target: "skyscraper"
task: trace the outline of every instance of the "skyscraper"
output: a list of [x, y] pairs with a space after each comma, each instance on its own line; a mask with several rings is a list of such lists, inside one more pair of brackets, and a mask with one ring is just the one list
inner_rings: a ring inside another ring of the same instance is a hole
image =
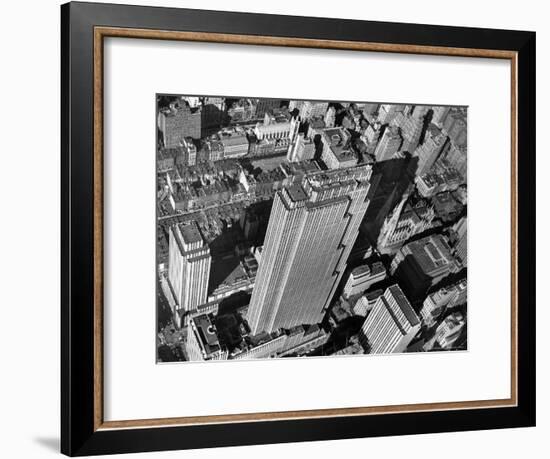
[[183, 99], [171, 103], [169, 107], [159, 110], [158, 119], [158, 127], [163, 135], [163, 142], [165, 147], [170, 148], [180, 146], [186, 137], [191, 137], [198, 140], [201, 136], [201, 109], [200, 105], [196, 107], [190, 107], [189, 103]]
[[453, 225], [451, 233], [451, 241], [454, 247], [454, 252], [456, 256], [461, 262], [464, 267], [467, 266], [467, 219], [464, 215], [458, 222]]
[[383, 133], [382, 137], [376, 147], [374, 154], [377, 162], [388, 160], [392, 158], [394, 154], [400, 150], [403, 140], [398, 127], [389, 125]]
[[447, 142], [448, 138], [433, 122], [428, 128], [426, 133], [426, 137], [423, 144], [418, 147], [415, 151], [415, 154], [418, 158], [418, 166], [416, 174], [420, 176], [429, 172], [443, 150]]
[[263, 331], [269, 332], [282, 328], [291, 328], [297, 325], [317, 323], [321, 321], [345, 270], [347, 259], [355, 241], [360, 223], [368, 206], [367, 196], [371, 171], [371, 166], [359, 166], [353, 168], [320, 172], [307, 175], [299, 182], [295, 182], [279, 191], [275, 196], [267, 231], [261, 260], [250, 304], [247, 318], [253, 334]]
[[324, 117], [327, 111], [328, 106], [328, 102], [302, 101], [295, 100], [291, 100], [289, 104], [289, 110], [292, 111], [295, 109], [299, 109], [300, 117], [305, 120], [308, 120], [314, 117]]
[[263, 118], [266, 113], [273, 109], [281, 107], [282, 99], [272, 99], [262, 98], [257, 100], [256, 111], [255, 110], [256, 118]]
[[392, 122], [392, 125], [397, 126], [401, 131], [401, 135], [403, 139], [403, 143], [401, 146], [401, 150], [411, 153], [415, 151], [419, 144], [424, 124], [424, 118], [427, 111], [427, 107], [421, 106], [416, 106], [412, 115], [406, 115], [403, 113], [398, 113]]
[[207, 292], [211, 261], [210, 251], [204, 240], [196, 223], [189, 224], [178, 224], [171, 227], [169, 239], [169, 255], [168, 278], [173, 290], [178, 305], [177, 310], [191, 311], [207, 301]]
[[360, 340], [367, 353], [375, 354], [400, 353], [405, 350], [420, 329], [420, 320], [399, 286], [395, 284], [387, 288], [383, 295], [378, 298], [360, 331]]

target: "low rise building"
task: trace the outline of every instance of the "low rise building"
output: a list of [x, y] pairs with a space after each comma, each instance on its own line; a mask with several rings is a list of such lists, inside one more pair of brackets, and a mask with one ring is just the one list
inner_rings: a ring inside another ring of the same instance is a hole
[[456, 190], [460, 185], [464, 183], [464, 178], [455, 168], [449, 168], [440, 172], [430, 173], [419, 176], [416, 177], [415, 182], [420, 195], [426, 198], [431, 197], [441, 192], [452, 191]]
[[385, 292], [381, 289], [378, 289], [371, 292], [368, 292], [363, 295], [357, 300], [352, 309], [354, 314], [359, 316], [366, 317], [376, 303], [377, 299]]
[[425, 351], [450, 350], [457, 349], [460, 344], [460, 339], [466, 328], [466, 318], [460, 311], [456, 311], [445, 318], [437, 328], [435, 334], [432, 339], [425, 343], [424, 348]]
[[387, 274], [384, 266], [382, 262], [378, 261], [371, 264], [366, 264], [356, 267], [350, 272], [347, 280], [344, 286], [343, 293], [345, 299], [358, 294], [368, 289], [373, 285], [385, 279]]
[[216, 328], [214, 324], [213, 319], [210, 315], [203, 314], [189, 319], [188, 332], [186, 344], [186, 349], [190, 361], [225, 360], [228, 358], [228, 352], [221, 348], [216, 332]]
[[256, 359], [274, 357], [283, 347], [288, 336], [284, 333], [271, 333], [273, 334], [263, 333], [263, 334], [252, 337], [250, 343], [243, 349], [241, 349], [231, 356], [232, 359], [240, 360], [241, 359]]
[[246, 134], [237, 132], [233, 132], [229, 134], [225, 134], [220, 135], [220, 141], [223, 147], [223, 158], [236, 158], [244, 156], [248, 154], [249, 148], [249, 142]]
[[430, 294], [424, 301], [420, 313], [422, 320], [427, 327], [433, 327], [447, 310], [464, 304], [467, 300], [467, 283], [465, 278], [459, 282], [450, 286], [442, 288]]

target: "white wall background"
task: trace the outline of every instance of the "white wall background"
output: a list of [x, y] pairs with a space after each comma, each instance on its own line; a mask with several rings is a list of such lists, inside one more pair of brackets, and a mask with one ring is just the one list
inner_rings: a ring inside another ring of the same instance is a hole
[[[0, 115], [0, 198], [2, 217], [0, 228], [0, 307], [1, 374], [0, 383], [0, 456], [11, 458], [31, 458], [54, 457], [58, 450], [59, 436], [59, 70], [59, 2], [55, 0], [28, 1], [24, 2], [7, 2], [0, 17], [2, 52]], [[159, 457], [198, 458], [247, 458], [379, 456], [393, 457], [404, 454], [411, 458], [423, 458], [443, 454], [449, 459], [488, 455], [505, 459], [525, 456], [534, 458], [547, 457], [546, 437], [550, 432], [549, 398], [547, 388], [550, 382], [542, 323], [550, 321], [550, 312], [541, 300], [538, 310], [538, 428], [444, 434], [233, 448], [184, 452], [157, 453]], [[359, 2], [350, 0], [303, 2], [280, 0], [267, 4], [252, 0], [206, 0], [178, 1], [132, 0], [137, 4], [300, 15], [309, 15], [389, 21], [537, 30], [538, 81], [547, 82], [550, 77], [547, 55], [550, 45], [545, 3], [535, 0], [513, 1], [507, 0], [495, 1], [463, 0], [447, 7], [439, 0], [376, 2]], [[550, 166], [548, 155], [539, 147], [538, 164], [539, 224], [542, 229], [548, 223], [542, 186], [545, 181], [542, 172]], [[545, 126], [549, 121], [547, 111], [543, 111], [548, 101], [548, 85], [544, 83], [538, 86], [538, 126]], [[549, 272], [543, 270], [543, 262], [550, 254], [539, 240], [538, 279], [545, 279]], [[139, 457], [153, 457], [142, 453]]]

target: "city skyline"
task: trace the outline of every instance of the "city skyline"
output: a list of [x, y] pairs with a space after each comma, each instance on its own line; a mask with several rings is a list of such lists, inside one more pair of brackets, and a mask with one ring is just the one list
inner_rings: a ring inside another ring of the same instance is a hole
[[157, 362], [228, 360], [467, 350], [467, 107], [457, 106], [189, 95], [157, 95], [156, 121], [157, 127]]

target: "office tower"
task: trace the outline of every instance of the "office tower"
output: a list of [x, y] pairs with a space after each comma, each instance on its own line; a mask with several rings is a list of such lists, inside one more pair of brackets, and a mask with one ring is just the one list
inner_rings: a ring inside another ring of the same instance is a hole
[[409, 243], [403, 246], [396, 254], [390, 266], [390, 273], [400, 279], [400, 283], [407, 293], [410, 299], [415, 300], [420, 298], [430, 287], [434, 286], [443, 279], [456, 270], [456, 265], [449, 246], [443, 236], [439, 234], [435, 234]]
[[403, 139], [403, 143], [401, 147], [401, 151], [406, 151], [410, 153], [414, 152], [420, 141], [424, 125], [424, 121], [427, 111], [427, 107], [421, 106], [416, 106], [409, 116], [399, 112], [392, 122], [392, 125], [400, 128], [401, 135]]
[[350, 273], [344, 287], [343, 294], [345, 299], [363, 292], [376, 283], [381, 281], [386, 278], [386, 270], [382, 262], [377, 261], [371, 264], [364, 264], [353, 269]]
[[227, 110], [227, 114], [231, 120], [232, 125], [234, 123], [245, 122], [256, 119], [256, 100], [243, 98], [233, 103], [231, 107]]
[[361, 343], [367, 353], [376, 354], [399, 353], [405, 351], [407, 347], [420, 329], [420, 320], [399, 286], [395, 284], [387, 288], [383, 295], [379, 297], [364, 323], [359, 334]]
[[261, 99], [257, 99], [256, 107], [255, 111], [255, 115], [257, 119], [263, 118], [266, 113], [272, 110], [281, 106], [282, 100], [280, 99], [267, 99], [263, 98]]
[[465, 268], [467, 265], [467, 219], [464, 215], [457, 223], [453, 225], [450, 238], [452, 243], [454, 247], [454, 253], [460, 261]]
[[455, 169], [466, 179], [467, 175], [467, 150], [466, 146], [457, 146], [452, 143], [451, 142], [442, 154], [445, 165]]
[[450, 108], [450, 110], [443, 123], [443, 128], [456, 146], [465, 146], [467, 141], [467, 117], [465, 108], [457, 107]]
[[399, 105], [393, 104], [381, 104], [378, 109], [379, 116], [378, 117], [379, 122], [383, 124], [389, 124], [396, 117], [398, 113], [402, 112], [404, 107]]
[[293, 112], [294, 108], [299, 110], [300, 117], [304, 120], [308, 120], [315, 117], [324, 117], [328, 107], [328, 102], [302, 101], [296, 101], [294, 100], [289, 102], [289, 111]]
[[432, 119], [431, 121], [439, 127], [443, 127], [443, 124], [448, 114], [451, 107], [445, 106], [434, 106], [433, 109], [433, 114]]
[[374, 123], [370, 123], [364, 131], [362, 137], [362, 139], [367, 145], [372, 146], [370, 153], [374, 153], [375, 148], [382, 133], [382, 128], [379, 122]]
[[204, 137], [217, 131], [223, 123], [224, 121], [225, 103], [223, 102], [223, 98], [204, 98], [202, 102], [201, 111], [201, 136]]
[[388, 126], [385, 130], [375, 149], [374, 154], [377, 162], [388, 160], [392, 158], [396, 152], [400, 150], [402, 143], [402, 139], [399, 128], [395, 126]]
[[181, 145], [186, 137], [191, 137], [195, 139], [201, 138], [201, 107], [190, 107], [187, 101], [182, 99], [170, 104], [168, 108], [160, 109], [158, 117], [158, 127], [163, 135], [164, 146], [168, 148], [176, 147]]
[[333, 107], [329, 107], [326, 112], [324, 119], [325, 125], [327, 128], [334, 127], [335, 123], [336, 113], [336, 109]]
[[313, 139], [306, 137], [304, 133], [298, 133], [296, 129], [296, 133], [294, 141], [291, 142], [287, 153], [287, 160], [290, 162], [298, 162], [313, 159], [315, 154], [315, 144]]
[[374, 115], [377, 111], [379, 107], [379, 104], [373, 103], [363, 103], [362, 106], [363, 114], [368, 117]]
[[169, 241], [169, 255], [168, 278], [173, 290], [178, 305], [177, 309], [187, 312], [195, 309], [207, 301], [207, 293], [211, 261], [210, 251], [201, 234], [197, 224], [193, 222], [189, 224], [177, 224], [171, 227]]
[[240, 219], [240, 225], [244, 235], [246, 239], [250, 241], [255, 239], [258, 233], [260, 224], [258, 216], [252, 210], [248, 209], [243, 212]]
[[248, 311], [248, 321], [253, 335], [262, 331], [270, 332], [281, 328], [291, 328], [297, 325], [318, 323], [322, 320], [346, 267], [346, 262], [355, 241], [360, 223], [368, 206], [367, 196], [371, 171], [370, 166], [359, 166], [354, 168], [314, 173], [304, 176], [302, 180], [285, 187], [275, 195], [258, 272]]
[[424, 141], [414, 152], [415, 156], [418, 157], [418, 166], [416, 172], [416, 176], [421, 176], [429, 172], [443, 150], [447, 142], [448, 138], [439, 128], [432, 123], [428, 127]]

